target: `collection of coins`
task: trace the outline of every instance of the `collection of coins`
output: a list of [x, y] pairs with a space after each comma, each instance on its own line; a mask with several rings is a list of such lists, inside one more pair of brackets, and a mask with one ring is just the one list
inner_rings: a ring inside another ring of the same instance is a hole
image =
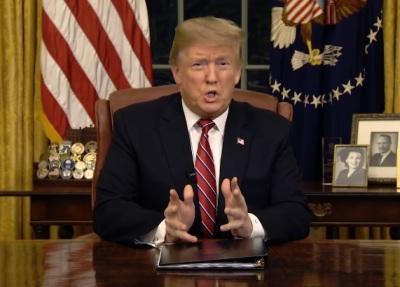
[[46, 178], [53, 179], [61, 178], [64, 179], [92, 179], [93, 177], [95, 167], [97, 150], [97, 142], [93, 141], [89, 141], [85, 145], [79, 142], [73, 143], [70, 141], [62, 141], [60, 144], [56, 143], [52, 143], [48, 146], [48, 150], [40, 155], [40, 162], [38, 163], [37, 178], [42, 179]]

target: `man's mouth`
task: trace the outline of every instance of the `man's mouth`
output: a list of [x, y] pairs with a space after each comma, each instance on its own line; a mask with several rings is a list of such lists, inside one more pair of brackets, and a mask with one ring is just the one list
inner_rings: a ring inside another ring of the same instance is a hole
[[206, 95], [209, 97], [213, 97], [217, 95], [217, 92], [215, 91], [209, 91], [209, 93], [208, 91]]

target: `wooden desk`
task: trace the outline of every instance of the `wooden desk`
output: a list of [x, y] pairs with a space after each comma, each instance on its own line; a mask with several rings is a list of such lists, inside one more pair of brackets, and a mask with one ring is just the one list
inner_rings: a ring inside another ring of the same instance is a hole
[[146, 286], [159, 287], [178, 286], [193, 287], [201, 281], [210, 284], [201, 286], [249, 287], [256, 286], [362, 286], [400, 286], [400, 241], [360, 241], [356, 240], [308, 241], [293, 242], [268, 248], [269, 256], [266, 271], [247, 272], [209, 272], [199, 271], [195, 272], [157, 271], [155, 266], [159, 250], [151, 248], [131, 248], [111, 243], [100, 241], [61, 240], [57, 241], [41, 240], [0, 242], [0, 258], [8, 258], [0, 261], [0, 278], [4, 286], [117, 286]]

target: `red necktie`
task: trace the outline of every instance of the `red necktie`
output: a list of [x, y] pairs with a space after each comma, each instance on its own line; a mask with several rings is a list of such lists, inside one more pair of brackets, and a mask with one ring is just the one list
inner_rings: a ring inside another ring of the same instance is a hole
[[210, 147], [208, 140], [208, 131], [216, 124], [211, 120], [201, 120], [197, 123], [202, 129], [202, 134], [200, 139], [196, 156], [195, 165], [198, 193], [202, 223], [205, 237], [212, 237], [215, 229], [216, 205], [216, 187], [215, 170], [212, 153]]

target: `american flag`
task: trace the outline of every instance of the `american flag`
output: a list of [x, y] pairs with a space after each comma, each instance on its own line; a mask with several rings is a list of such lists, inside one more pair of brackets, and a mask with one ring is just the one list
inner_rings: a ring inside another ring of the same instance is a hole
[[73, 129], [89, 127], [94, 125], [95, 119], [94, 105], [96, 100], [107, 98], [110, 93], [116, 90], [134, 87], [146, 87], [152, 85], [152, 71], [149, 23], [146, 2], [142, 0], [42, 0], [42, 11], [41, 77], [41, 88], [43, 112], [42, 120], [44, 129], [50, 141], [59, 142], [66, 137], [68, 129]]
[[298, 24], [303, 23], [307, 23], [316, 17], [323, 13], [322, 9], [317, 0], [287, 0], [287, 13], [286, 17], [290, 22]]

